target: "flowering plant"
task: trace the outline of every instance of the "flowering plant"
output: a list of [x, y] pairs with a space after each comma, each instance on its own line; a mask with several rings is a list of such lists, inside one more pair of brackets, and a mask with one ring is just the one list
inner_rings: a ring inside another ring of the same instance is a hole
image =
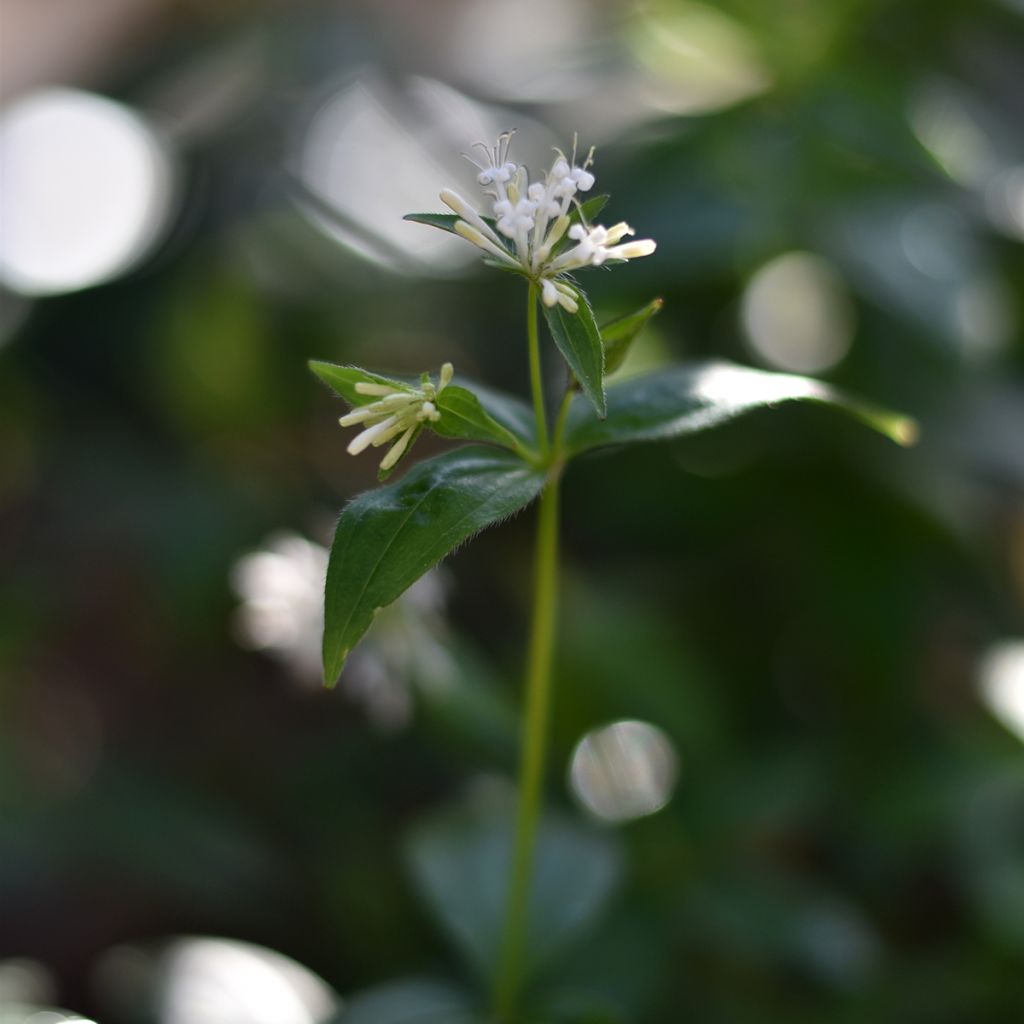
[[[620, 366], [643, 327], [662, 305], [658, 298], [631, 314], [599, 326], [585, 293], [573, 274], [583, 269], [652, 255], [657, 247], [651, 239], [632, 240], [635, 231], [623, 220], [607, 228], [595, 222], [608, 197], [580, 198], [595, 185], [592, 152], [581, 162], [558, 151], [548, 172], [532, 183], [525, 167], [510, 159], [511, 132], [502, 134], [493, 149], [479, 143], [478, 180], [486, 198], [481, 209], [448, 188], [439, 197], [452, 213], [410, 214], [407, 219], [452, 232], [476, 246], [489, 266], [521, 276], [527, 285], [527, 345], [532, 402], [456, 380], [452, 364], [443, 365], [436, 385], [427, 374], [416, 383], [383, 377], [358, 367], [311, 362], [312, 370], [353, 407], [340, 424], [363, 428], [347, 448], [353, 454], [391, 443], [379, 467], [382, 479], [388, 476], [425, 428], [449, 439], [472, 442], [415, 465], [400, 481], [356, 497], [341, 512], [327, 570], [323, 656], [325, 679], [331, 686], [375, 615], [466, 539], [539, 500], [532, 621], [527, 655], [520, 780], [503, 923], [485, 974], [493, 994], [492, 1010], [500, 1022], [518, 1021], [526, 962], [535, 848], [541, 810], [557, 604], [560, 481], [569, 462], [596, 447], [675, 438], [702, 431], [757, 409], [795, 400], [838, 407], [902, 444], [911, 442], [914, 427], [909, 420], [853, 399], [811, 378], [764, 372], [722, 362], [684, 363], [609, 385], [605, 378]], [[553, 423], [543, 379], [538, 310], [567, 366]]]

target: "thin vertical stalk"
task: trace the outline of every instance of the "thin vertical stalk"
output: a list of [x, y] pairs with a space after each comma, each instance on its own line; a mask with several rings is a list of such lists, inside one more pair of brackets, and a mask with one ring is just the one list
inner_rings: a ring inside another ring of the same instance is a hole
[[534, 600], [525, 688], [526, 707], [523, 725], [518, 807], [505, 923], [495, 988], [495, 1009], [501, 1024], [509, 1024], [513, 1021], [520, 988], [529, 910], [537, 827], [541, 812], [551, 694], [552, 663], [557, 605], [559, 497], [559, 478], [555, 471], [540, 498], [534, 574]]
[[542, 455], [547, 455], [549, 448], [549, 440], [543, 388], [538, 328], [538, 312], [537, 287], [532, 281], [529, 285], [527, 319], [528, 343], [531, 388], [537, 431], [538, 446]]

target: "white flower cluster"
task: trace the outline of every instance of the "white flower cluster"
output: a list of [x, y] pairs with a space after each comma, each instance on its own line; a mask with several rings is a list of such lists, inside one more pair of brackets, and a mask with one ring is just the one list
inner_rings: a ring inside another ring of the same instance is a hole
[[[574, 224], [569, 209], [580, 204], [576, 194], [589, 191], [596, 181], [589, 169], [594, 159], [592, 150], [581, 167], [560, 152], [542, 181], [530, 182], [526, 168], [507, 159], [512, 132], [505, 132], [492, 149], [478, 143], [484, 155], [482, 162], [472, 161], [480, 169], [476, 179], [490, 197], [494, 226], [456, 192], [445, 188], [439, 198], [459, 216], [453, 230], [483, 250], [500, 265], [520, 272], [539, 284], [543, 302], [550, 308], [557, 303], [571, 313], [578, 311], [575, 289], [561, 276], [586, 266], [599, 266], [607, 260], [627, 260], [652, 254], [657, 246], [653, 240], [645, 239], [622, 243], [623, 238], [636, 232], [623, 221], [609, 228], [587, 225], [582, 218]], [[555, 251], [565, 236], [577, 244]]]
[[454, 370], [451, 363], [445, 363], [441, 368], [437, 387], [426, 378], [419, 387], [363, 381], [354, 384], [357, 394], [377, 397], [378, 400], [357, 408], [338, 420], [343, 427], [361, 424], [367, 425], [349, 444], [347, 450], [352, 455], [358, 454], [370, 446], [379, 447], [398, 437], [381, 463], [381, 470], [388, 471], [397, 463], [409, 445], [414, 435], [425, 422], [437, 422], [441, 415], [435, 404], [436, 399], [452, 380]]

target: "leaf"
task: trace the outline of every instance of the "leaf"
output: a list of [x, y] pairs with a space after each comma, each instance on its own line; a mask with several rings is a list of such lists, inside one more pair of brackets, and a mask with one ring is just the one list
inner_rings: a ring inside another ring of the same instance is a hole
[[461, 218], [455, 214], [433, 213], [411, 213], [403, 216], [404, 220], [436, 227], [453, 234], [455, 233], [454, 225]]
[[475, 381], [471, 381], [466, 384], [473, 392], [489, 415], [531, 446], [536, 446], [536, 421], [532, 407], [519, 397], [508, 393], [496, 390]]
[[436, 432], [443, 437], [491, 443], [516, 451], [522, 451], [522, 444], [515, 434], [496, 420], [485, 410], [478, 397], [471, 390], [455, 385], [450, 385], [437, 397], [436, 406], [441, 413], [441, 419], [428, 425]]
[[650, 318], [660, 311], [664, 303], [664, 299], [656, 298], [637, 311], [618, 318], [600, 327], [600, 332], [604, 349], [606, 377], [621, 367], [633, 343]]
[[679, 365], [608, 387], [608, 415], [599, 420], [589, 406], [576, 400], [569, 412], [565, 443], [567, 454], [574, 455], [598, 446], [668, 439], [694, 433], [722, 424], [753, 410], [791, 401], [804, 401], [832, 406], [844, 411], [900, 444], [909, 445], [915, 442], [918, 428], [913, 420], [850, 397], [824, 383], [806, 377], [766, 372], [724, 362], [713, 361]]
[[362, 406], [378, 400], [379, 396], [363, 395], [356, 391], [355, 384], [362, 382], [368, 382], [400, 388], [407, 388], [414, 386], [411, 382], [382, 376], [351, 365], [338, 365], [316, 360], [309, 360], [309, 367], [320, 379], [352, 406]]
[[[574, 205], [569, 209], [569, 227], [582, 221], [590, 226], [611, 198], [608, 194], [602, 194], [589, 198], [578, 206]], [[577, 241], [569, 238], [568, 230], [553, 248], [552, 255], [556, 256], [576, 245]]]
[[570, 223], [577, 223], [581, 221], [590, 224], [599, 215], [610, 199], [610, 194], [601, 194], [590, 198], [581, 203], [579, 207], [574, 206], [570, 212]]
[[[455, 214], [435, 213], [413, 213], [402, 216], [404, 220], [436, 227], [453, 234], [458, 234], [455, 230], [455, 223], [463, 218]], [[493, 231], [496, 227], [495, 219], [488, 217], [480, 217]]]
[[325, 682], [334, 685], [350, 650], [370, 626], [376, 611], [397, 599], [420, 576], [472, 535], [520, 510], [541, 492], [545, 476], [514, 454], [476, 446], [460, 448], [414, 466], [399, 482], [355, 497], [340, 515], [330, 556], [326, 585], [323, 654]]
[[428, 978], [408, 978], [385, 984], [354, 996], [339, 1015], [331, 1019], [330, 1024], [485, 1024], [486, 1017], [474, 1008], [473, 1002], [465, 992], [446, 982]]
[[[412, 879], [441, 926], [486, 983], [494, 980], [505, 918], [508, 880], [512, 847], [512, 807], [500, 810], [463, 808], [447, 812], [413, 831], [406, 846]], [[543, 819], [538, 834], [527, 928], [525, 975], [527, 979], [551, 967], [554, 959], [587, 934], [607, 905], [620, 876], [622, 865], [619, 848], [610, 835], [554, 817]]]
[[559, 305], [552, 307], [543, 306], [549, 329], [555, 342], [600, 418], [606, 415], [606, 406], [603, 381], [604, 371], [604, 354], [601, 337], [585, 294], [576, 288], [579, 309], [575, 314], [569, 313]]
[[[436, 404], [444, 415], [441, 421], [424, 424], [442, 437], [480, 441], [499, 445], [519, 452], [535, 443], [535, 428], [532, 411], [523, 401], [513, 397], [470, 382], [471, 388], [451, 385], [440, 394]], [[356, 389], [356, 383], [369, 382], [413, 389], [421, 383], [415, 378], [385, 377], [354, 366], [342, 366], [320, 361], [309, 361], [310, 368], [329, 386], [352, 406], [362, 406], [376, 401], [379, 396], [361, 394]]]

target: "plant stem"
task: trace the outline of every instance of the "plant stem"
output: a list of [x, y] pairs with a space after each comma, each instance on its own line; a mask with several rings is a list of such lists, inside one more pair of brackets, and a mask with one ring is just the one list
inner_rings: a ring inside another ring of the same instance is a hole
[[495, 1009], [499, 1020], [505, 1024], [512, 1024], [519, 992], [529, 911], [535, 840], [541, 810], [551, 692], [551, 676], [557, 604], [559, 496], [559, 474], [556, 468], [541, 496], [535, 556], [534, 599], [526, 679], [526, 710], [523, 725], [518, 808], [505, 923], [495, 988]]
[[528, 342], [531, 388], [537, 431], [538, 444], [541, 453], [546, 455], [549, 449], [548, 430], [544, 399], [538, 331], [537, 286], [532, 281], [529, 286], [527, 320]]
[[517, 812], [505, 920], [495, 982], [494, 1003], [497, 1019], [504, 1024], [513, 1024], [521, 986], [524, 948], [526, 942], [537, 829], [541, 813], [551, 695], [552, 664], [557, 613], [560, 479], [562, 468], [561, 441], [571, 395], [567, 392], [558, 415], [553, 445], [549, 443], [539, 348], [536, 284], [530, 283], [527, 320], [532, 394], [540, 451], [549, 476], [540, 499], [535, 553], [533, 606], [525, 684], [525, 713], [523, 721]]

